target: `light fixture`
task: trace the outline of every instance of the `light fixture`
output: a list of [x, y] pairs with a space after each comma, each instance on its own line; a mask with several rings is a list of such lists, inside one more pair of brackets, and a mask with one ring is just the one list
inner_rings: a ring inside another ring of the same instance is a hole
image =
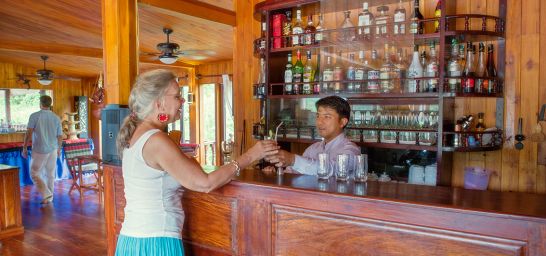
[[46, 61], [48, 58], [48, 56], [44, 56], [41, 56], [41, 60], [42, 59], [44, 64], [44, 68], [40, 70], [37, 70], [36, 74], [38, 78], [37, 80], [40, 84], [45, 85], [49, 85], [52, 83], [53, 79], [54, 72], [51, 70], [46, 69]]
[[169, 40], [169, 36], [173, 31], [172, 29], [168, 28], [163, 28], [164, 35], [165, 33], [167, 37], [167, 42], [157, 44], [157, 48], [160, 52], [161, 50], [161, 56], [160, 54], [159, 59], [162, 63], [167, 64], [172, 64], [176, 62], [178, 58], [179, 57], [175, 54], [179, 49], [179, 45], [175, 43], [171, 43]]
[[159, 56], [159, 59], [162, 63], [167, 64], [172, 64], [176, 62], [178, 58], [178, 56], [173, 55], [170, 53], [166, 53]]

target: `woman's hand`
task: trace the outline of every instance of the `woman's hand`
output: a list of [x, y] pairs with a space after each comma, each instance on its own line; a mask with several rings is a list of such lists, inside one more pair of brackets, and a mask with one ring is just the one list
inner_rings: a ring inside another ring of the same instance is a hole
[[277, 146], [276, 142], [271, 140], [261, 140], [263, 141], [259, 141], [244, 154], [247, 154], [252, 160], [252, 162], [263, 158], [268, 156], [273, 155], [278, 153], [279, 146]]

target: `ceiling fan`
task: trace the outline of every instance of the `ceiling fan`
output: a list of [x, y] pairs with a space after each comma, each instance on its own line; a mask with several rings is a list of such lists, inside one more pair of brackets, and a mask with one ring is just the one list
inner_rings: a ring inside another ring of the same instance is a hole
[[180, 46], [176, 43], [170, 42], [170, 34], [174, 31], [171, 29], [164, 26], [163, 31], [167, 38], [166, 42], [161, 43], [157, 44], [156, 48], [161, 53], [144, 53], [144, 54], [153, 56], [157, 56], [160, 61], [165, 64], [172, 64], [176, 62], [180, 56], [183, 56], [195, 60], [201, 60], [205, 59], [209, 56], [215, 54], [215, 52], [210, 50], [180, 50]]
[[43, 67], [45, 68], [36, 71], [37, 80], [40, 84], [45, 85], [50, 85], [54, 78], [54, 72], [51, 70], [46, 69], [46, 62], [49, 57], [46, 55], [42, 55], [41, 58], [43, 61]]

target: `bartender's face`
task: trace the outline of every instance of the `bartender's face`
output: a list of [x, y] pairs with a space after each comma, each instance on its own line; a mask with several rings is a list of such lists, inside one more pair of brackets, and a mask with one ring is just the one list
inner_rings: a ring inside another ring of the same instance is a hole
[[327, 142], [339, 135], [343, 131], [343, 127], [347, 124], [348, 120], [347, 118], [341, 118], [339, 114], [333, 109], [329, 107], [325, 107], [319, 106], [317, 110], [316, 120], [316, 124], [318, 131], [319, 135], [323, 137]]

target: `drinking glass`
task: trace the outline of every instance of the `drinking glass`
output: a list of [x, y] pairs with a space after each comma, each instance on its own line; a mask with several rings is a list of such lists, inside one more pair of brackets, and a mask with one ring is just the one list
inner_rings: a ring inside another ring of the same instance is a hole
[[367, 181], [368, 167], [368, 158], [367, 154], [360, 154], [355, 157], [355, 170], [354, 177], [355, 181], [360, 182], [365, 182]]
[[331, 167], [329, 159], [329, 155], [326, 153], [322, 153], [318, 154], [318, 164], [319, 164], [318, 168], [317, 175], [319, 179], [327, 179], [330, 177], [331, 171]]
[[347, 154], [338, 154], [336, 160], [336, 179], [342, 181], [347, 181], [349, 174], [349, 155]]
[[223, 159], [224, 163], [229, 163], [231, 160], [231, 156], [233, 152], [234, 146], [234, 142], [230, 140], [226, 140], [228, 141], [222, 141], [221, 144], [221, 148], [223, 156]]

